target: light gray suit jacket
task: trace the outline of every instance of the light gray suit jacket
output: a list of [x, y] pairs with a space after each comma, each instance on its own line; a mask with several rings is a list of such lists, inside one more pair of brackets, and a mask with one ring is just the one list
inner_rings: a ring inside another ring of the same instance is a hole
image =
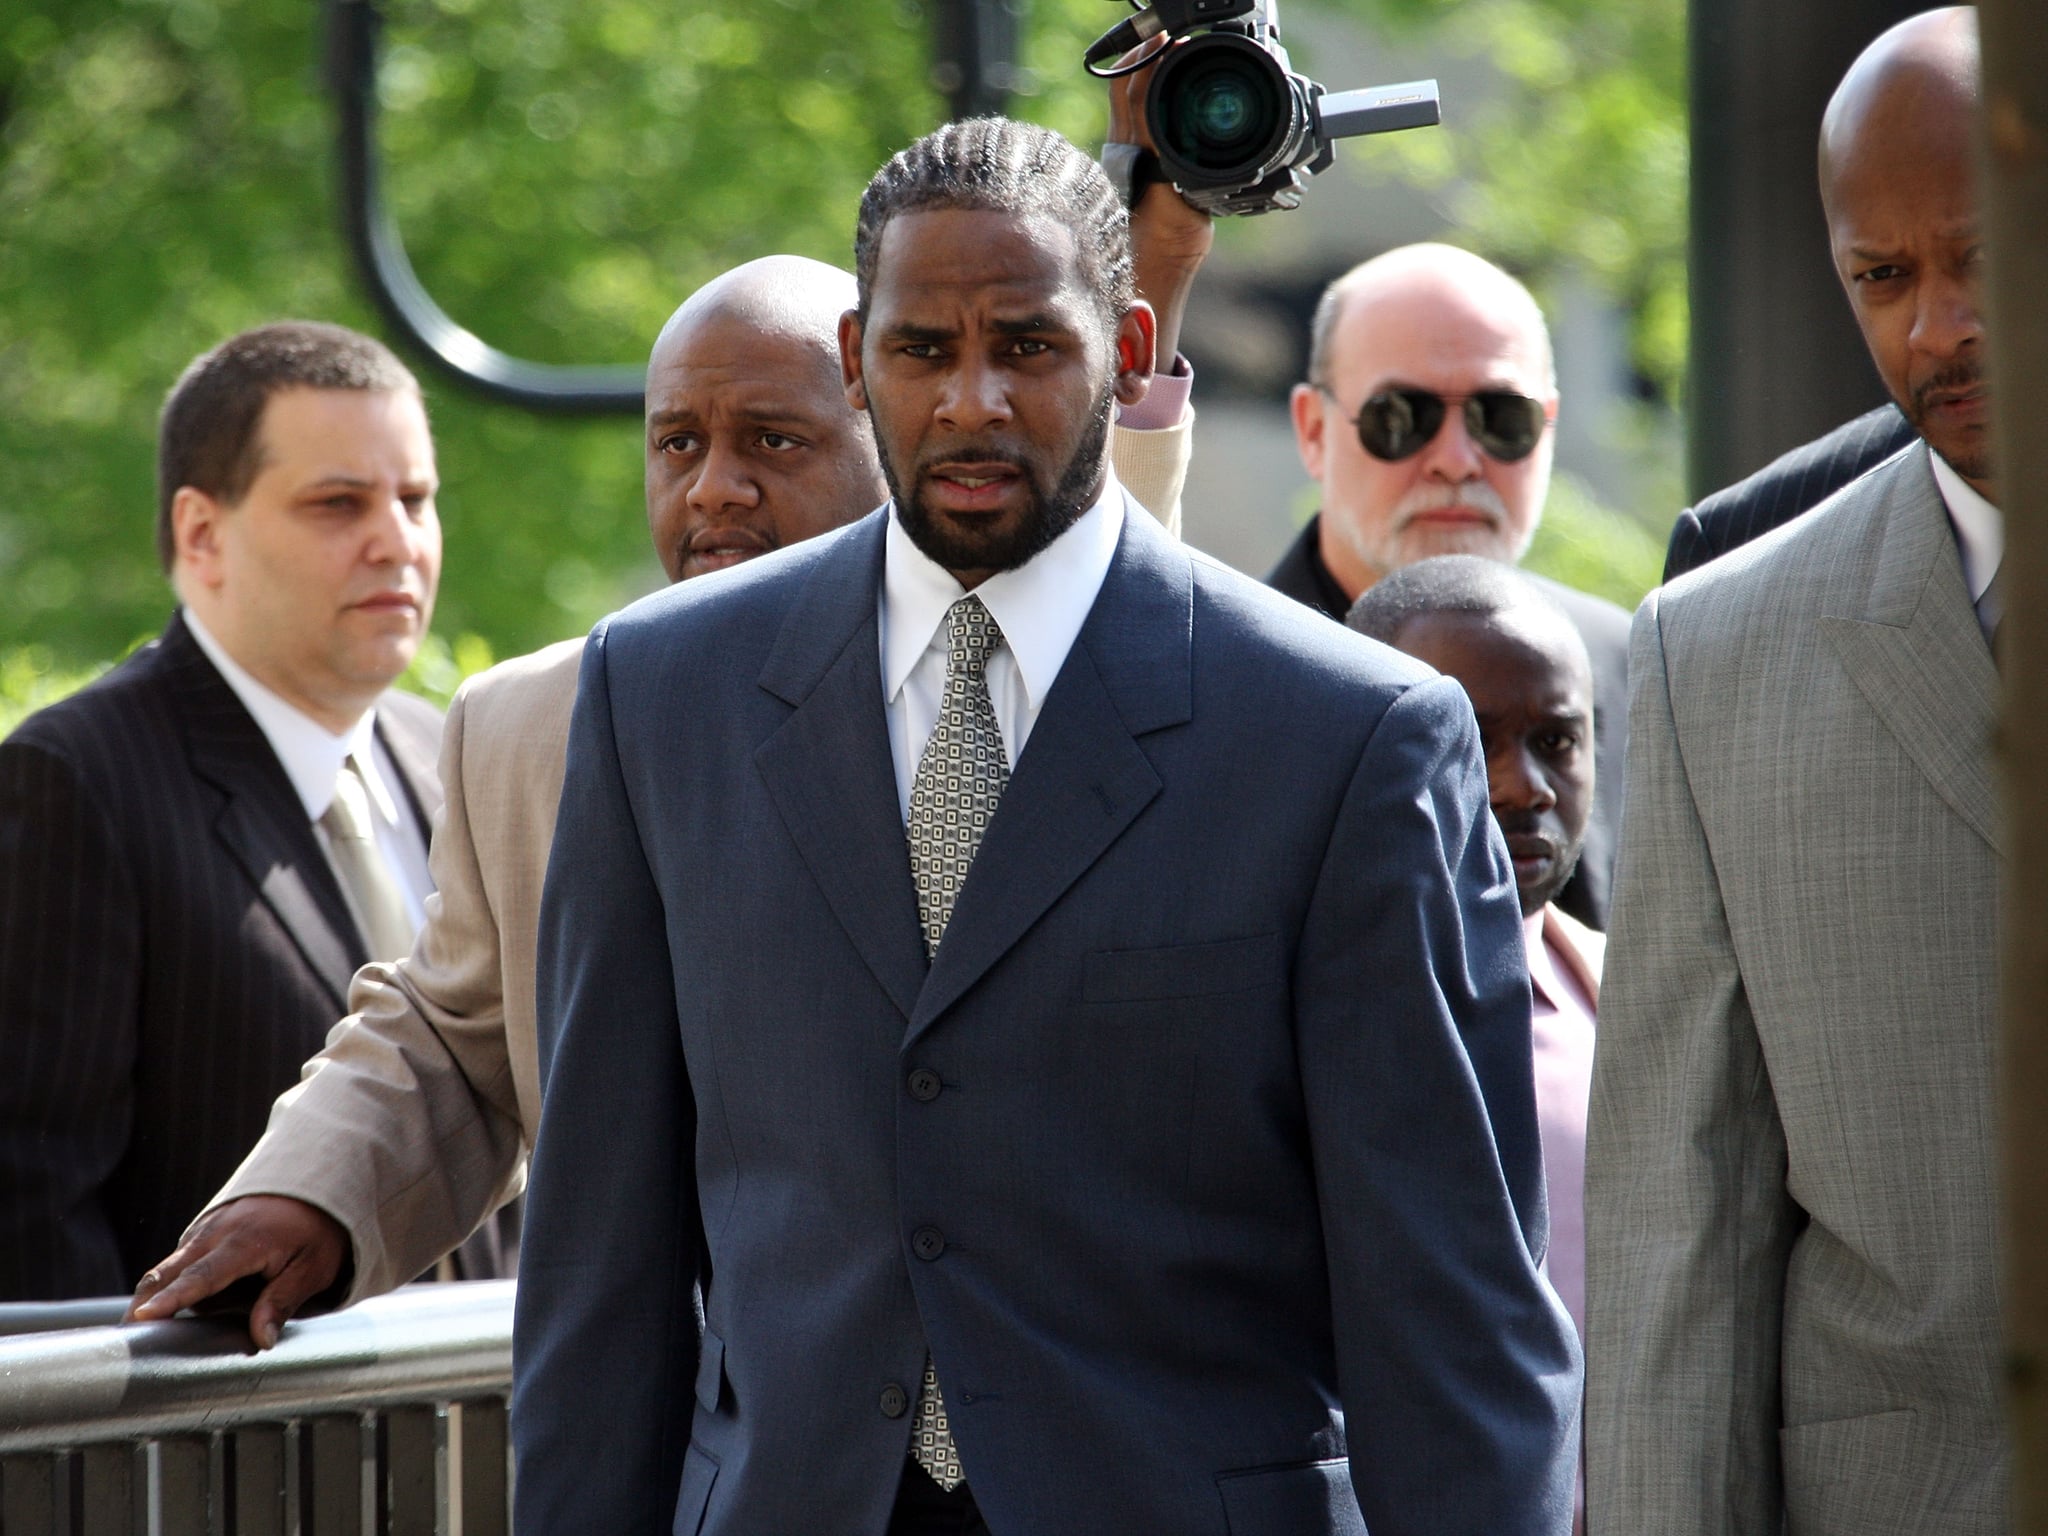
[[2000, 827], [1990, 759], [1997, 681], [1923, 445], [1914, 444], [1789, 527], [1649, 596], [1634, 622], [1626, 812], [1600, 1021], [1588, 1145], [1589, 1510], [1595, 1536], [1927, 1533], [1961, 1536], [2005, 1531], [2008, 1464], [2001, 1433], [1992, 1093]]

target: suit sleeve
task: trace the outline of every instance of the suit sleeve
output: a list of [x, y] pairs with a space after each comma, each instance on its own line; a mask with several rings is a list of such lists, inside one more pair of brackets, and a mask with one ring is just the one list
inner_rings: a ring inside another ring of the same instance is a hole
[[1155, 516], [1169, 534], [1178, 540], [1182, 530], [1181, 497], [1191, 453], [1194, 410], [1190, 406], [1174, 426], [1143, 431], [1117, 426], [1112, 429], [1111, 452], [1113, 470], [1130, 495]]
[[135, 881], [103, 810], [62, 755], [16, 737], [0, 747], [0, 1300], [42, 1300], [125, 1293], [136, 1279], [125, 1271], [102, 1191], [126, 1153], [132, 1119], [142, 924]]
[[352, 1015], [336, 1026], [297, 1084], [278, 1099], [263, 1138], [211, 1204], [258, 1193], [293, 1196], [327, 1211], [349, 1232], [355, 1265], [344, 1305], [404, 1284], [459, 1244], [519, 1186], [524, 1138], [508, 1055], [501, 939], [478, 862], [464, 787], [464, 699], [452, 705], [442, 737], [441, 778], [447, 797], [430, 853], [436, 891], [413, 953], [397, 963], [364, 966], [351, 988]]
[[515, 1325], [513, 1417], [518, 1531], [558, 1536], [668, 1536], [692, 1411], [702, 1242], [694, 1166], [695, 1109], [682, 1055], [663, 904], [636, 825], [614, 732], [605, 627], [599, 626], [585, 650], [569, 741], [567, 772], [542, 909], [539, 973], [540, 1058], [544, 1108], [532, 1166]]
[[1661, 581], [1668, 583], [1711, 559], [1715, 552], [1708, 548], [1708, 541], [1696, 509], [1689, 506], [1680, 513], [1673, 526], [1667, 548], [1667, 554]]
[[1795, 1226], [1785, 1187], [1786, 1145], [1675, 722], [1658, 598], [1653, 592], [1636, 618], [1627, 809], [1616, 908], [1602, 991], [1587, 1148], [1588, 1508], [1595, 1536], [1771, 1536], [1779, 1529], [1778, 1356], [1785, 1267]]
[[1336, 821], [1297, 957], [1295, 985], [1300, 1061], [1329, 1258], [1332, 1305], [1354, 1489], [1373, 1536], [1430, 1533], [1561, 1535], [1572, 1523], [1581, 1362], [1569, 1319], [1538, 1271], [1546, 1224], [1534, 1095], [1529, 993], [1515, 885], [1488, 806], [1484, 765], [1470, 708], [1457, 684], [1440, 678], [1407, 690], [1386, 713], [1363, 753]]

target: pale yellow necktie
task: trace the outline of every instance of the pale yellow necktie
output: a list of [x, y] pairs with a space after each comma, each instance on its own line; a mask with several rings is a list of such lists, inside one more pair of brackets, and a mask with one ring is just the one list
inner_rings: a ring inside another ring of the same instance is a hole
[[414, 931], [397, 878], [377, 847], [369, 791], [353, 755], [337, 775], [334, 799], [320, 823], [327, 832], [332, 860], [354, 909], [371, 959], [389, 961], [401, 958], [412, 950]]

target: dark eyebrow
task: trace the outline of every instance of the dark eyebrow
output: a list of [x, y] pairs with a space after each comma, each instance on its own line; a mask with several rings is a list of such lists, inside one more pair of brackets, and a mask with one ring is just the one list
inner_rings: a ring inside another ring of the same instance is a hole
[[[822, 417], [819, 412], [793, 402], [768, 402], [759, 404], [742, 404], [731, 414], [743, 425], [758, 428], [786, 428], [803, 431], [819, 431]], [[696, 412], [683, 410], [660, 411], [646, 418], [648, 429], [657, 431], [682, 426], [705, 431], [702, 420]]]
[[886, 333], [886, 339], [893, 342], [925, 343], [936, 344], [953, 339], [958, 333], [952, 329], [920, 325], [906, 321], [891, 327]]
[[1041, 312], [1015, 319], [997, 319], [992, 322], [992, 327], [998, 334], [1014, 336], [1046, 332], [1065, 333], [1072, 328], [1053, 316]]

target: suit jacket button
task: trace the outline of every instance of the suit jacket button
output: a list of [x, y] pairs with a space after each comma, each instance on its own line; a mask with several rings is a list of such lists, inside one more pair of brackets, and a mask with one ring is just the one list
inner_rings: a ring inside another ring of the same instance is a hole
[[906, 1390], [899, 1384], [892, 1382], [884, 1387], [880, 1395], [879, 1406], [882, 1413], [890, 1419], [900, 1418], [907, 1410], [909, 1401]]
[[910, 1073], [907, 1084], [911, 1096], [920, 1103], [927, 1103], [937, 1098], [943, 1090], [942, 1080], [936, 1072], [928, 1068], [920, 1068]]
[[937, 1259], [945, 1250], [946, 1244], [944, 1237], [936, 1228], [922, 1227], [915, 1231], [912, 1238], [912, 1251], [920, 1260], [929, 1261]]

